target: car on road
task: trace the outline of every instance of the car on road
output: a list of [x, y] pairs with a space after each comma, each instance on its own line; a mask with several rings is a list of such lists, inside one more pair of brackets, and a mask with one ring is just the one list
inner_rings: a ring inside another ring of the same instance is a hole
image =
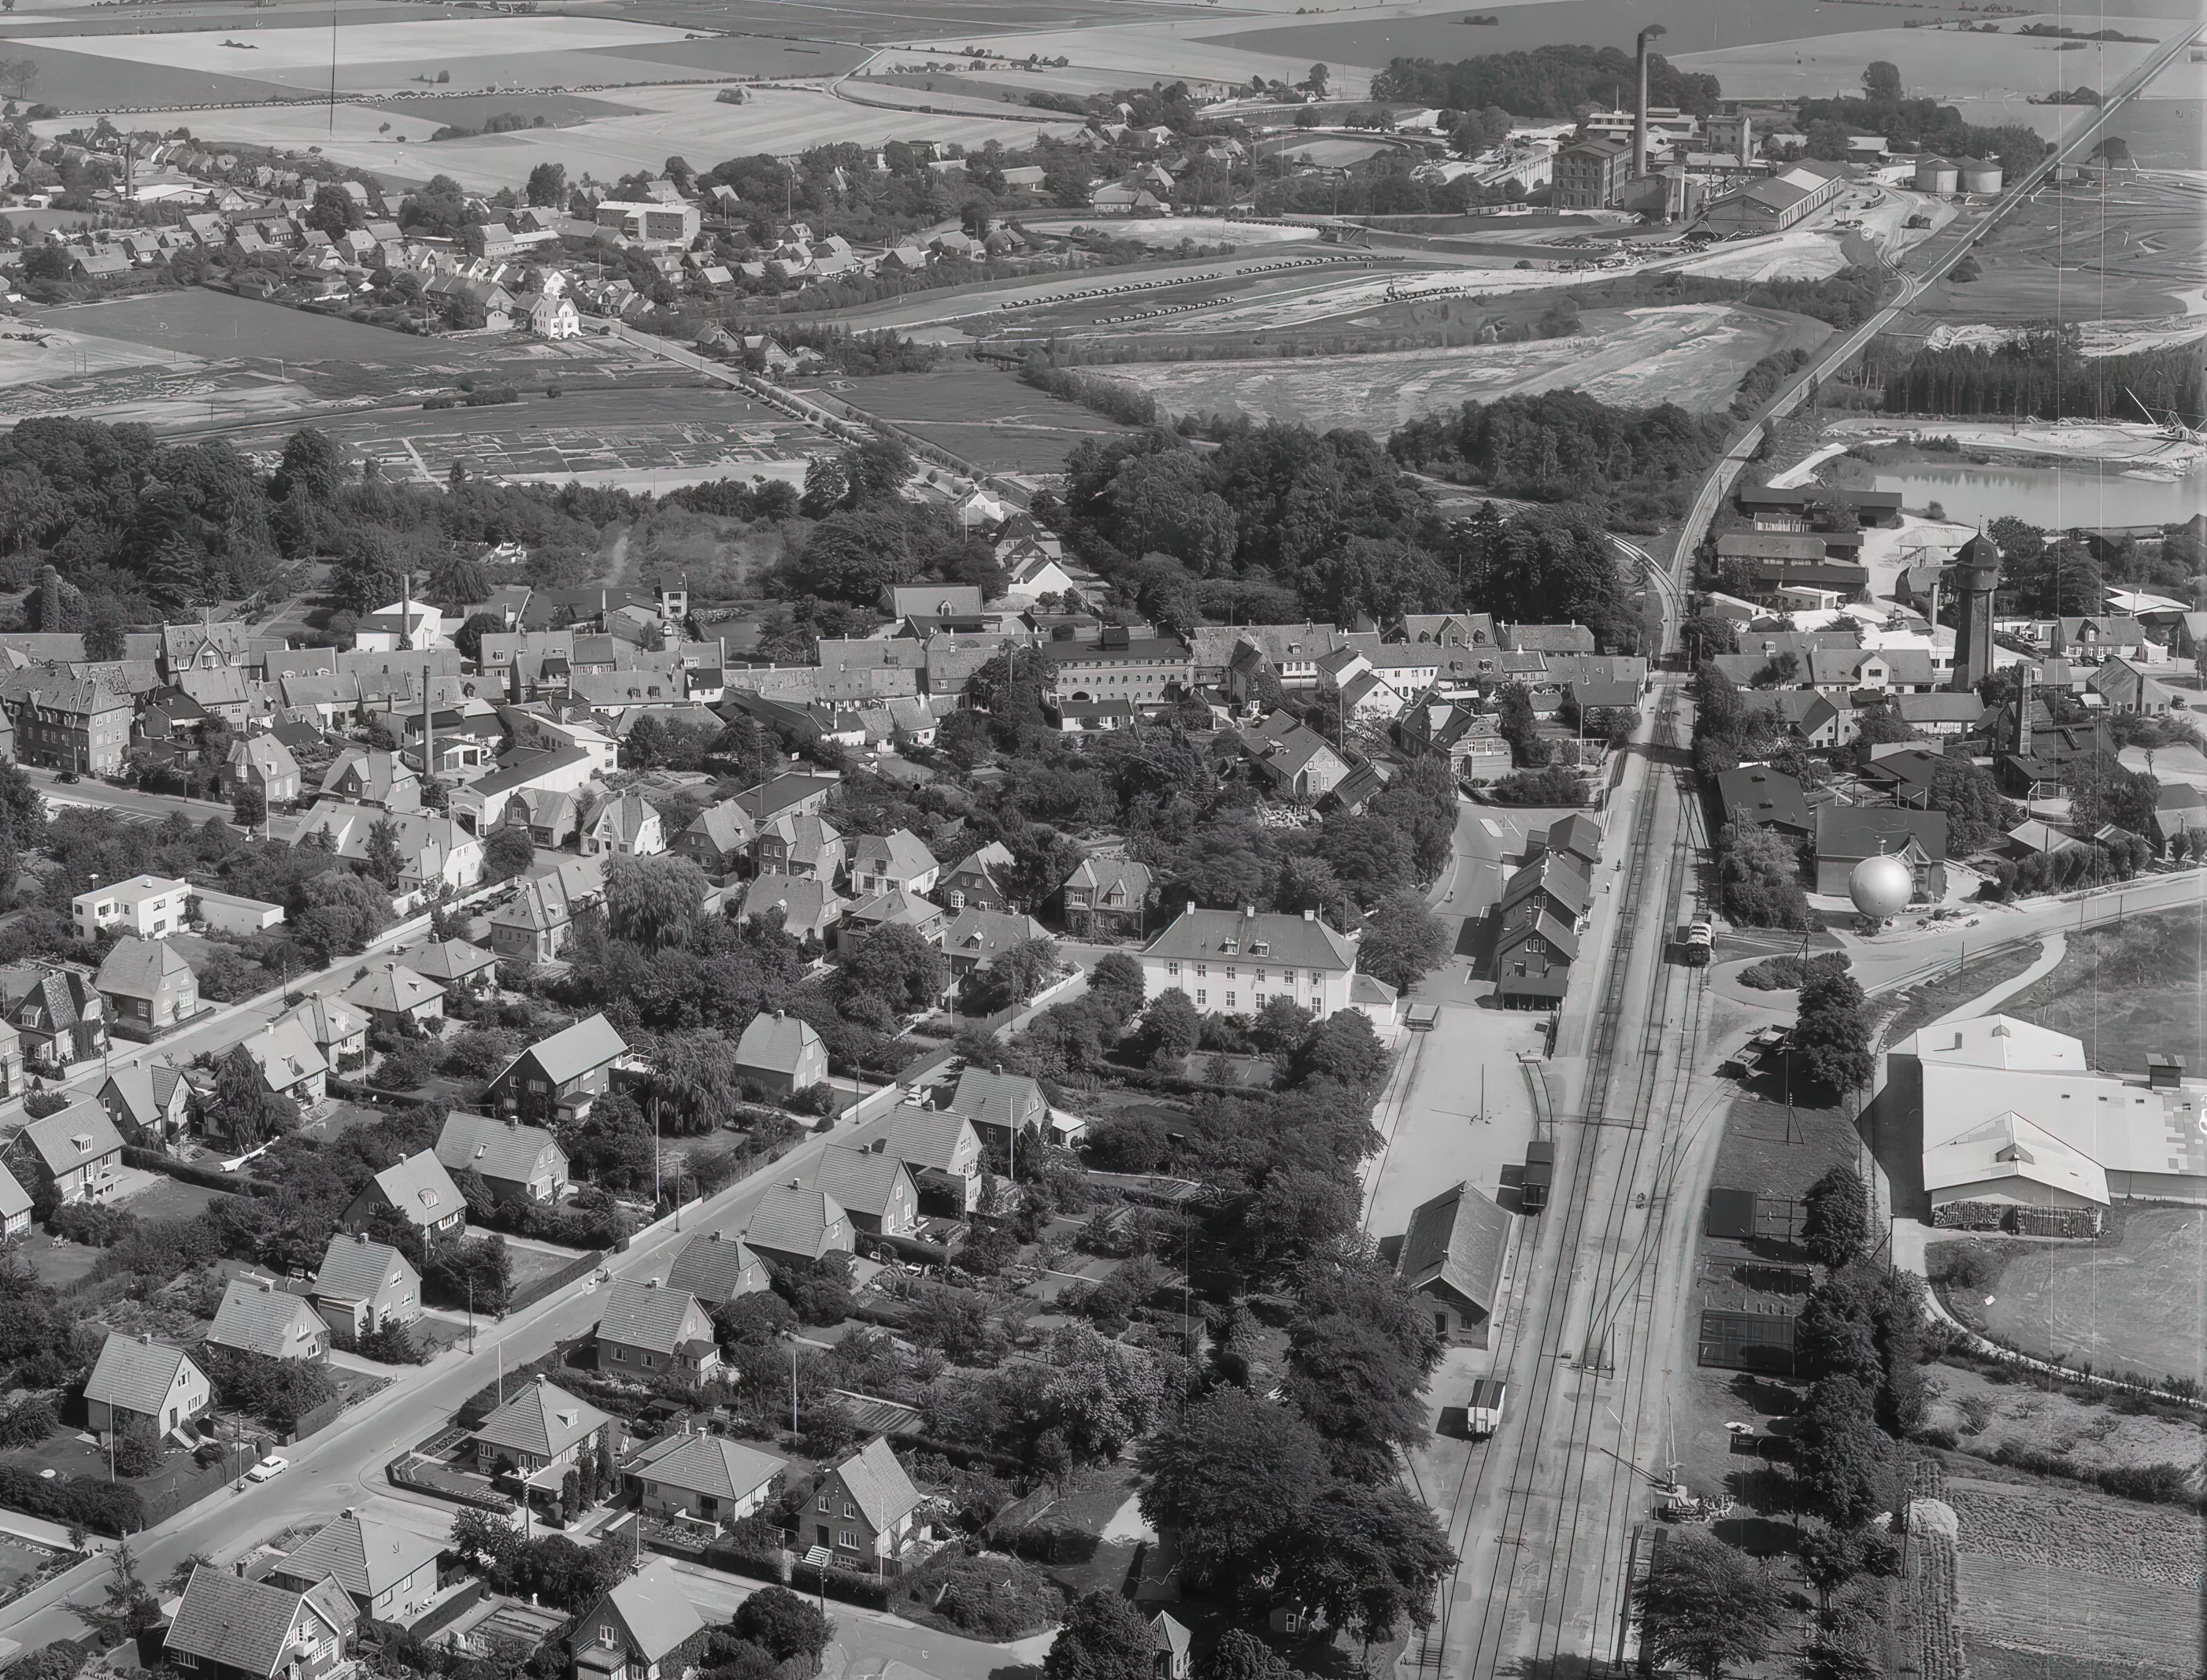
[[247, 1473], [248, 1479], [257, 1482], [265, 1482], [281, 1474], [289, 1468], [289, 1461], [280, 1456], [271, 1454], [255, 1463]]

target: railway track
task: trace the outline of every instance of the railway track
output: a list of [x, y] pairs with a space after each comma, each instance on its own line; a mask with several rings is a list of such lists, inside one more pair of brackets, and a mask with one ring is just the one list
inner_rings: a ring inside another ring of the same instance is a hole
[[[1538, 1662], [1594, 1644], [1620, 1653], [1630, 1567], [1628, 1523], [1645, 1432], [1637, 1402], [1653, 1343], [1652, 1301], [1646, 1294], [1669, 1214], [1666, 1190], [1699, 1124], [1678, 1112], [1699, 1036], [1703, 995], [1702, 972], [1659, 966], [1660, 1008], [1636, 1034], [1628, 1028], [1633, 970], [1650, 934], [1661, 942], [1689, 889], [1696, 840], [1684, 824], [1665, 848], [1655, 843], [1661, 790], [1653, 772], [1642, 788], [1624, 860], [1623, 920], [1611, 949], [1578, 1121], [1567, 1162], [1548, 1216], [1561, 1227], [1546, 1247], [1554, 1255], [1590, 1256], [1585, 1277], [1559, 1280], [1532, 1308], [1511, 1312], [1497, 1369], [1516, 1372], [1528, 1402], [1513, 1446], [1471, 1456], [1450, 1499], [1448, 1528], [1461, 1560], [1406, 1668], [1486, 1677], [1527, 1659]], [[1483, 1571], [1461, 1561], [1474, 1512], [1499, 1501], [1499, 1544]], [[1596, 1438], [1611, 1401], [1624, 1405], [1625, 1478], [1606, 1474], [1611, 1451]], [[1462, 1593], [1470, 1591], [1477, 1608], [1467, 1649], [1448, 1648]], [[1658, 719], [1658, 744], [1675, 741], [1678, 690], [1669, 688]], [[1675, 1029], [1684, 1032], [1683, 1053], [1666, 1056], [1663, 1044]], [[1654, 1191], [1636, 1200], [1630, 1192], [1645, 1170]], [[1599, 1584], [1593, 1605], [1578, 1605], [1588, 1581]], [[1528, 1256], [1519, 1274], [1529, 1280], [1540, 1264]], [[1599, 1511], [1598, 1537], [1582, 1534]], [[1584, 1330], [1567, 1347], [1581, 1310]]]

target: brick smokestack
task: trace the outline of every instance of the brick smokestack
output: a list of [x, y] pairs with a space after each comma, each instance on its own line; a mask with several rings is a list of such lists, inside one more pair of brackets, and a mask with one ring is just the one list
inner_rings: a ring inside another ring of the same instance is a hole
[[1630, 177], [1636, 180], [1648, 173], [1648, 45], [1650, 39], [1666, 33], [1664, 26], [1653, 24], [1639, 32], [1636, 42], [1637, 90]]

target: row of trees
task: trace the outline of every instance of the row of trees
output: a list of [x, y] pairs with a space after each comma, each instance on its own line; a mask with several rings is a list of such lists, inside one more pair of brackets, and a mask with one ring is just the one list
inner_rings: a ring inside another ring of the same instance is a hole
[[2188, 417], [2207, 410], [2207, 379], [2197, 354], [2185, 350], [2159, 350], [2118, 356], [2085, 356], [2073, 332], [2031, 332], [1992, 349], [1955, 347], [1921, 351], [1886, 379], [1883, 406], [1891, 413], [2141, 420], [2172, 410]]
[[[1469, 111], [1494, 106], [1519, 117], [1551, 121], [1571, 117], [1590, 106], [1605, 108], [1616, 102], [1618, 90], [1635, 87], [1637, 71], [1634, 56], [1617, 48], [1570, 44], [1471, 57], [1449, 64], [1423, 58], [1395, 58], [1372, 81], [1373, 99]], [[1648, 96], [1652, 103], [1672, 105], [1697, 117], [1709, 114], [1721, 93], [1714, 75], [1683, 71], [1659, 53], [1648, 57]]]

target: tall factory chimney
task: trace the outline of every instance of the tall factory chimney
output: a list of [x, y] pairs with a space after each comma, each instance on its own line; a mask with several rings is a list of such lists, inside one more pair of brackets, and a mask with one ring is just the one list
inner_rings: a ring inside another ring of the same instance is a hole
[[1665, 27], [1656, 23], [1640, 30], [1636, 41], [1637, 91], [1630, 177], [1636, 180], [1648, 173], [1648, 43], [1651, 38], [1666, 34]]

